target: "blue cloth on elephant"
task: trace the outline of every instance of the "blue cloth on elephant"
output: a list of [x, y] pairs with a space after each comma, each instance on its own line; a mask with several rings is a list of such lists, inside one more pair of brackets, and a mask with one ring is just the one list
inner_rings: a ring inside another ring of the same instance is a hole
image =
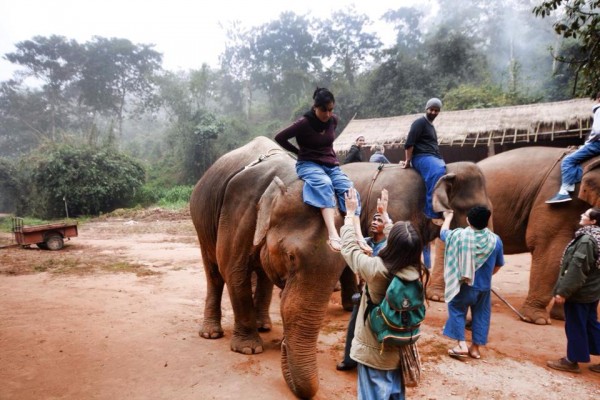
[[450, 302], [453, 297], [457, 295], [463, 282], [472, 285], [474, 281], [476, 271], [485, 263], [496, 247], [497, 236], [487, 228], [480, 230], [476, 230], [471, 227], [465, 228], [458, 228], [448, 232], [446, 239], [444, 275], [445, 285], [445, 301]]
[[423, 153], [423, 154], [414, 155], [411, 161], [413, 167], [421, 176], [424, 181], [426, 188], [425, 214], [429, 218], [440, 218], [441, 214], [434, 211], [432, 206], [433, 190], [437, 182], [442, 176], [446, 174], [446, 165], [443, 159], [433, 155]]
[[[346, 210], [344, 195], [353, 185], [352, 181], [346, 176], [338, 166], [329, 166], [323, 165], [310, 161], [297, 161], [296, 166], [296, 171], [299, 177], [304, 181], [303, 192], [303, 201], [307, 204], [319, 208], [332, 208], [336, 207], [336, 200], [340, 211], [345, 214]], [[357, 191], [358, 207], [355, 214], [360, 215], [361, 209], [360, 196]]]

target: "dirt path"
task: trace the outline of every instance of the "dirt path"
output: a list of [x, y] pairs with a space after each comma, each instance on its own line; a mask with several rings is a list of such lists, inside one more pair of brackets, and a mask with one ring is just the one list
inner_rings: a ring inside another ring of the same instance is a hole
[[[272, 306], [273, 330], [263, 336], [266, 351], [260, 355], [248, 356], [230, 352], [229, 344], [233, 315], [226, 294], [223, 301], [225, 338], [213, 341], [201, 339], [197, 332], [201, 323], [205, 287], [198, 246], [189, 217], [155, 210], [128, 218], [95, 220], [80, 226], [80, 236], [71, 240], [61, 252], [52, 252], [14, 247], [0, 249], [0, 399], [258, 399], [271, 400], [294, 399], [281, 377], [279, 343], [282, 331], [276, 294]], [[600, 376], [584, 368], [581, 375], [571, 375], [544, 368], [546, 359], [562, 356], [565, 345], [563, 323], [559, 320], [548, 326], [536, 326], [520, 322], [512, 312], [494, 296], [490, 344], [482, 351], [482, 359], [463, 362], [451, 359], [445, 353], [450, 342], [440, 334], [445, 317], [445, 304], [430, 303], [420, 348], [424, 370], [421, 386], [408, 389], [408, 399], [600, 399]], [[340, 308], [339, 293], [333, 293], [326, 322], [319, 339], [318, 356], [321, 386], [316, 399], [356, 399], [356, 372], [336, 372], [335, 365], [342, 355], [346, 325], [349, 315]], [[507, 266], [495, 277], [494, 286], [512, 305], [519, 306], [525, 297], [528, 278], [529, 255], [507, 256]]]

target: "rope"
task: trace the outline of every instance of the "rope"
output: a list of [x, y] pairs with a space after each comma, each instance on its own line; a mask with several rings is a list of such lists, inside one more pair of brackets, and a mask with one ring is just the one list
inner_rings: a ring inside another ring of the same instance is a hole
[[[368, 210], [373, 187], [377, 178], [381, 173], [384, 169], [388, 169], [396, 167], [403, 168], [399, 165], [395, 164], [387, 164], [381, 163], [377, 168], [377, 169], [373, 175], [368, 189], [364, 210]], [[369, 218], [368, 213], [364, 212], [361, 215], [361, 224], [367, 224]]]
[[243, 168], [243, 170], [245, 170], [254, 166], [274, 155], [285, 153], [284, 151], [280, 149], [274, 148], [275, 149], [271, 149], [266, 153], [268, 154], [263, 154], [259, 155], [258, 159], [252, 162]]
[[555, 161], [545, 174], [536, 191], [535, 195], [532, 199], [537, 199], [538, 195], [545, 183], [550, 174], [556, 166], [565, 156], [566, 155], [570, 153], [570, 151], [566, 150]]

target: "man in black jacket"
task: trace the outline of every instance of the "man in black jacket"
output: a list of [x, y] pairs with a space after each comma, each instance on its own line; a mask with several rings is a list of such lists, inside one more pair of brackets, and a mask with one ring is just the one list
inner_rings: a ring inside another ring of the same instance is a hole
[[344, 164], [348, 164], [354, 162], [363, 162], [362, 148], [365, 143], [365, 137], [361, 135], [356, 138], [355, 144], [352, 145], [344, 161]]

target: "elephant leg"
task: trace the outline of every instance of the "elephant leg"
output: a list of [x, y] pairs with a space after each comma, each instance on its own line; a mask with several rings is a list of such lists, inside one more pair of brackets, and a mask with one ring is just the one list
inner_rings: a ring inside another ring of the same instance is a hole
[[341, 296], [342, 306], [344, 310], [348, 311], [352, 311], [354, 306], [352, 300], [353, 295], [358, 292], [358, 287], [357, 282], [356, 275], [347, 265], [342, 272], [339, 280], [341, 285]]
[[550, 317], [547, 311], [547, 307], [552, 297], [552, 291], [558, 275], [558, 265], [560, 261], [564, 247], [559, 248], [553, 243], [543, 245], [533, 248], [529, 282], [529, 291], [526, 299], [520, 310], [524, 317], [526, 322], [534, 323], [540, 325], [550, 324]]
[[272, 327], [272, 323], [269, 312], [269, 308], [271, 303], [273, 288], [273, 283], [268, 278], [262, 269], [260, 268], [255, 271], [256, 279], [256, 284], [254, 292], [254, 305], [257, 318], [256, 323], [259, 332], [265, 332], [270, 331]]
[[430, 282], [426, 290], [428, 299], [433, 301], [444, 302], [445, 283], [444, 280], [444, 257], [445, 243], [438, 238], [434, 240], [435, 248], [433, 267], [430, 277]]
[[[257, 318], [254, 303], [252, 289], [252, 273], [253, 269], [247, 256], [248, 252], [239, 248], [237, 252], [232, 250], [229, 257], [219, 257], [219, 264], [226, 283], [234, 315], [234, 325], [231, 343], [231, 350], [237, 352], [245, 354], [257, 354], [263, 352], [263, 343], [258, 333], [256, 322]], [[257, 291], [259, 285], [257, 279]]]
[[[224, 333], [221, 323], [222, 314], [221, 313], [221, 305], [224, 282], [223, 278], [218, 269], [217, 264], [209, 261], [204, 261], [204, 269], [206, 277], [207, 289], [204, 312], [204, 320], [199, 332], [200, 336], [207, 339], [215, 339], [223, 337]], [[209, 260], [209, 256], [202, 252], [203, 260]]]

